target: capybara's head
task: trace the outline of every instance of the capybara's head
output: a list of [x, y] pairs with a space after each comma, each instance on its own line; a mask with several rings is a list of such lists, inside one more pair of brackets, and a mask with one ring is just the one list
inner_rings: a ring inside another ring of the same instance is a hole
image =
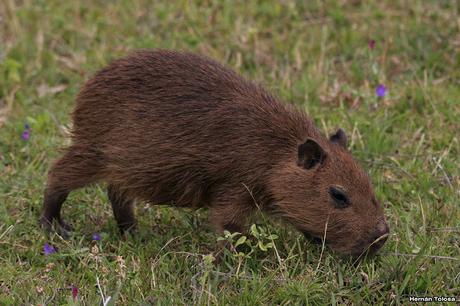
[[273, 213], [280, 216], [294, 226], [308, 237], [317, 240], [325, 239], [325, 243], [334, 250], [342, 254], [357, 256], [375, 253], [384, 243], [389, 233], [389, 229], [384, 216], [382, 207], [376, 197], [369, 177], [352, 157], [347, 148], [347, 138], [343, 130], [339, 129], [336, 133], [329, 138], [319, 137], [315, 139], [309, 138], [292, 150], [290, 160], [278, 165], [271, 178], [271, 193], [274, 199], [272, 207]]

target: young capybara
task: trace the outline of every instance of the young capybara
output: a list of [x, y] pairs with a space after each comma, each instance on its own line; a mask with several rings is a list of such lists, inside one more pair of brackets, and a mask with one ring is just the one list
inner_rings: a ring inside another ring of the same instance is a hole
[[98, 181], [108, 182], [107, 190], [115, 218], [121, 231], [134, 227], [136, 222], [133, 212], [133, 202], [137, 200], [180, 207], [209, 207], [212, 221], [218, 231], [226, 230], [244, 232], [248, 216], [258, 209], [289, 223], [310, 238], [325, 239], [325, 243], [340, 253], [358, 256], [367, 251], [373, 253], [384, 244], [389, 231], [380, 203], [376, 199], [369, 177], [357, 163], [347, 149], [347, 137], [341, 129], [328, 138], [321, 134], [304, 112], [279, 101], [261, 86], [247, 80], [231, 70], [208, 58], [190, 53], [161, 50], [135, 52], [124, 58], [116, 60], [89, 80], [78, 95], [73, 115], [72, 144], [50, 170], [44, 197], [44, 206], [41, 223], [47, 230], [51, 229], [55, 220], [58, 231], [64, 233], [72, 228], [60, 217], [61, 207], [70, 191]]

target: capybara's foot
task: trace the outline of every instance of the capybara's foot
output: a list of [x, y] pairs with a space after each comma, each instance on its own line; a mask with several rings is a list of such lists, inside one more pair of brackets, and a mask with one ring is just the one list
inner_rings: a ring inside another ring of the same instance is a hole
[[136, 221], [134, 221], [124, 224], [118, 224], [118, 225], [120, 232], [121, 235], [129, 235], [136, 236], [138, 232], [137, 223]]
[[73, 227], [68, 223], [61, 219], [61, 220], [58, 221], [57, 226], [56, 232], [63, 238], [67, 240], [68, 239], [69, 239], [73, 230]]
[[59, 226], [64, 230], [68, 231], [69, 232], [73, 231], [73, 226], [61, 219], [61, 220], [58, 221]]
[[41, 227], [45, 232], [49, 233], [53, 232], [52, 220], [50, 220], [44, 216], [41, 216], [39, 222]]
[[56, 229], [56, 233], [60, 235], [63, 239], [68, 240], [70, 238], [72, 231], [70, 230], [65, 229], [63, 226], [59, 225], [58, 225]]
[[62, 237], [62, 238], [67, 239], [69, 238], [73, 228], [70, 224], [61, 219], [58, 221], [54, 222], [55, 219], [49, 219], [44, 216], [43, 215], [40, 219], [40, 224], [43, 229], [48, 233], [56, 233]]
[[225, 253], [237, 254], [238, 252], [242, 251], [241, 248], [242, 246], [240, 245], [236, 247], [235, 248], [234, 244], [229, 241], [223, 240], [217, 242], [216, 247], [216, 248], [212, 254], [216, 261], [216, 263], [218, 263], [222, 262], [225, 256]]

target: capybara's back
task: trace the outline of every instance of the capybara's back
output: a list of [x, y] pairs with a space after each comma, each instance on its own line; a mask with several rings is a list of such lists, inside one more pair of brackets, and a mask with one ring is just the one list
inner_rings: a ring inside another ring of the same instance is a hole
[[[304, 113], [278, 101], [260, 86], [248, 81], [231, 70], [205, 57], [189, 53], [159, 50], [155, 51], [139, 51], [113, 62], [87, 82], [78, 96], [73, 116], [72, 144], [51, 169], [46, 190], [42, 224], [49, 229], [55, 219], [62, 234], [71, 228], [60, 217], [60, 207], [70, 191], [97, 181], [108, 183], [108, 194], [120, 229], [125, 230], [136, 225], [132, 207], [134, 200], [185, 207], [210, 207], [211, 218], [218, 230], [243, 231], [247, 216], [258, 207], [284, 219], [309, 236], [322, 237], [326, 222], [330, 222], [328, 240], [335, 249], [347, 253], [361, 253], [372, 241], [388, 232], [381, 208], [375, 198], [369, 179], [346, 150], [346, 137], [341, 129], [329, 139], [320, 133]], [[345, 236], [359, 233], [359, 240]], [[356, 208], [349, 208], [353, 197]]]

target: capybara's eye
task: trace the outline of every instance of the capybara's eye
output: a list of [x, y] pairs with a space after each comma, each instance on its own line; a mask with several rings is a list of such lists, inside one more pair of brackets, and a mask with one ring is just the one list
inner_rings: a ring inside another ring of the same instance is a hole
[[350, 204], [349, 200], [345, 192], [340, 189], [336, 187], [330, 187], [329, 191], [330, 195], [334, 202], [337, 208], [344, 208], [349, 206]]

